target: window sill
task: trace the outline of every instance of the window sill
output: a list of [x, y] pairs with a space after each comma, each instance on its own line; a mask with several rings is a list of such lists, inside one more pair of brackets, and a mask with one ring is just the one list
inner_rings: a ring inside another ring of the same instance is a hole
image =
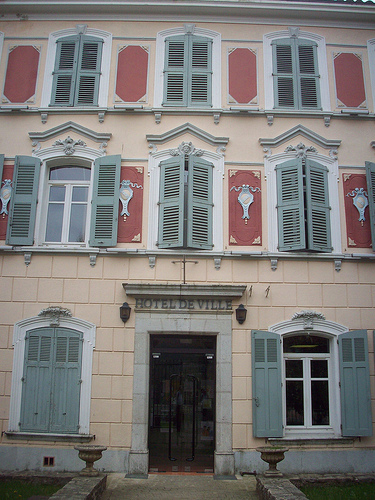
[[343, 437], [331, 438], [327, 437], [327, 438], [318, 437], [316, 438], [312, 437], [302, 438], [289, 438], [269, 438], [268, 441], [271, 445], [295, 447], [312, 446], [335, 446], [350, 445], [354, 443], [355, 438], [347, 438]]
[[66, 434], [44, 433], [21, 432], [13, 431], [5, 431], [4, 434], [10, 439], [18, 440], [39, 441], [57, 441], [80, 442], [88, 442], [95, 439], [95, 435], [89, 434]]

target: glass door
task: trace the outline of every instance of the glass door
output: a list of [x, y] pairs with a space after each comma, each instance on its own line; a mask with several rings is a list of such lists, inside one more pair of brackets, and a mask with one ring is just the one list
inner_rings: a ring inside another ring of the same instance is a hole
[[151, 336], [149, 443], [150, 462], [149, 467], [151, 472], [190, 472], [213, 473], [213, 460], [215, 437], [215, 341], [215, 337], [197, 336]]

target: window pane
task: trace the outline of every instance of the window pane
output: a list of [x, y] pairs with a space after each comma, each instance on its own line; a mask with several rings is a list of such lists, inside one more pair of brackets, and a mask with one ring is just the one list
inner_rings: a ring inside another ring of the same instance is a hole
[[75, 202], [86, 202], [88, 198], [88, 187], [75, 187], [77, 186], [73, 187], [72, 201]]
[[286, 360], [286, 377], [289, 378], [302, 378], [303, 376], [303, 364], [302, 360]]
[[298, 335], [284, 338], [283, 343], [283, 351], [286, 353], [329, 353], [329, 338], [320, 337], [315, 335]]
[[51, 186], [50, 188], [49, 197], [49, 201], [53, 201], [64, 202], [65, 200], [65, 186]]
[[311, 377], [314, 378], [328, 378], [328, 365], [327, 360], [311, 360]]
[[71, 209], [71, 215], [69, 231], [69, 242], [85, 242], [86, 213], [86, 204], [72, 204]]
[[50, 169], [50, 177], [49, 175], [50, 180], [78, 180], [89, 181], [91, 177], [91, 170], [90, 168], [74, 166], [66, 166], [62, 167], [54, 167]]
[[304, 425], [304, 402], [303, 385], [303, 381], [292, 381], [288, 380], [286, 383], [286, 425]]
[[329, 406], [328, 385], [328, 381], [312, 381], [311, 384], [312, 413], [312, 425], [329, 425]]
[[48, 209], [46, 231], [46, 241], [51, 242], [60, 242], [62, 235], [62, 229], [64, 208], [64, 204], [50, 203]]

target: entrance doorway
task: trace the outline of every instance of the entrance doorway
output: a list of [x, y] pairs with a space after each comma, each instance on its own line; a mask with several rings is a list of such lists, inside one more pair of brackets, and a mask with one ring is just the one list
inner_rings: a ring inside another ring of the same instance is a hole
[[164, 335], [151, 335], [149, 427], [149, 472], [190, 472], [213, 473], [215, 433], [215, 410], [216, 336]]

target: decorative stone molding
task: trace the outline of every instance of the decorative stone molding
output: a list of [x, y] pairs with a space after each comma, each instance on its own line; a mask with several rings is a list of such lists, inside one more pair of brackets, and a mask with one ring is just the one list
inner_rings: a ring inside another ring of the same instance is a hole
[[326, 139], [313, 131], [302, 125], [296, 125], [296, 126], [287, 131], [272, 139], [262, 138], [259, 139], [260, 144], [263, 146], [263, 151], [265, 148], [278, 147], [290, 140], [299, 135], [325, 149], [329, 149], [337, 154], [337, 148], [341, 145], [341, 140]]
[[169, 152], [171, 156], [189, 155], [194, 156], [201, 156], [205, 153], [202, 149], [196, 149], [193, 144], [192, 142], [183, 142], [175, 149], [170, 149]]
[[325, 127], [329, 127], [330, 125], [331, 117], [329, 116], [324, 116], [324, 123]]
[[214, 116], [214, 124], [217, 125], [219, 124], [220, 120], [220, 114], [218, 113], [216, 113], [212, 116]]
[[154, 269], [156, 264], [156, 256], [154, 255], [150, 255], [149, 258], [149, 267], [152, 269]]
[[68, 156], [73, 155], [75, 152], [75, 146], [79, 145], [80, 146], [85, 147], [87, 146], [85, 142], [79, 139], [78, 140], [74, 140], [69, 136], [64, 140], [58, 140], [53, 143], [53, 146], [62, 146], [64, 154]]
[[307, 147], [301, 142], [296, 146], [292, 146], [292, 145], [288, 146], [285, 150], [285, 152], [295, 152], [297, 157], [299, 158], [306, 159], [307, 155], [308, 152], [317, 153], [317, 149], [315, 147], [311, 146]]
[[24, 261], [26, 266], [30, 266], [29, 265], [31, 262], [31, 256], [32, 256], [31, 252], [26, 252], [24, 255]]
[[271, 259], [271, 269], [272, 271], [276, 271], [277, 269], [278, 263], [278, 259]]
[[72, 314], [70, 310], [65, 308], [61, 308], [60, 306], [53, 306], [42, 310], [40, 312], [38, 315], [40, 317], [45, 317], [50, 319], [50, 326], [59, 326], [60, 324], [60, 318], [68, 318], [72, 317]]
[[[12, 180], [10, 179], [4, 179], [3, 184], [0, 191], [0, 200], [2, 205], [1, 208], [0, 212], [3, 216], [8, 215], [8, 213], [7, 206], [11, 198], [12, 192]], [[1, 183], [1, 178], [0, 181]]]
[[219, 258], [214, 258], [214, 262], [215, 268], [216, 270], [220, 270], [221, 266], [221, 260], [223, 259]]
[[155, 116], [155, 122], [156, 124], [160, 124], [161, 122], [161, 115], [162, 117], [161, 113], [156, 113], [154, 114]]
[[295, 320], [302, 319], [303, 321], [303, 327], [304, 329], [308, 329], [312, 328], [313, 322], [314, 319], [325, 320], [325, 316], [321, 313], [320, 313], [313, 311], [305, 310], [294, 314], [292, 317], [292, 321]]
[[272, 126], [274, 121], [274, 115], [267, 115], [267, 122], [268, 126]]
[[93, 267], [96, 265], [97, 255], [98, 254], [90, 254], [89, 256], [90, 262], [90, 266]]
[[341, 270], [342, 261], [340, 260], [335, 260], [334, 263], [335, 267], [335, 271], [338, 272], [342, 271]]

